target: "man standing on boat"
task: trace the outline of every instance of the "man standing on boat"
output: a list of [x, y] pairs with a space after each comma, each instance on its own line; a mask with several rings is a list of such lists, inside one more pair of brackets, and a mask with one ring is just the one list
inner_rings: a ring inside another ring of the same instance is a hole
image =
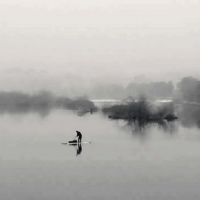
[[76, 130], [77, 136], [75, 137], [78, 137], [78, 143], [81, 143], [82, 136], [81, 132], [77, 131]]

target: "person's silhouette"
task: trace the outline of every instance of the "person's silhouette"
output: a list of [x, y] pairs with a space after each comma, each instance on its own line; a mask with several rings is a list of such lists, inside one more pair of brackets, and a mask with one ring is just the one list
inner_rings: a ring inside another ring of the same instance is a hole
[[82, 136], [81, 132], [77, 131], [76, 130], [77, 136], [75, 137], [78, 137], [78, 143], [81, 143], [82, 137]]

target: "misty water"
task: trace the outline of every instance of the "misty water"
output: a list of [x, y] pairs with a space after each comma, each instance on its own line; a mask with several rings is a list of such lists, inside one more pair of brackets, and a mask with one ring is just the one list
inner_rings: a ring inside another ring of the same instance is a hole
[[[199, 187], [200, 167], [200, 130], [195, 126], [185, 127], [178, 121], [165, 124], [151, 124], [141, 130], [134, 126], [127, 126], [125, 122], [121, 121], [112, 121], [99, 113], [91, 114], [80, 117], [74, 112], [62, 110], [54, 110], [50, 112], [10, 113], [1, 113], [0, 118], [0, 199], [7, 200], [26, 200], [85, 199], [89, 200], [104, 199], [111, 199], [166, 200], [170, 199], [177, 200], [199, 199], [200, 193]], [[91, 141], [92, 144], [82, 144], [82, 151], [77, 155], [77, 146], [62, 145], [61, 143], [73, 139], [76, 134], [76, 130], [82, 131], [83, 137], [83, 141]]]

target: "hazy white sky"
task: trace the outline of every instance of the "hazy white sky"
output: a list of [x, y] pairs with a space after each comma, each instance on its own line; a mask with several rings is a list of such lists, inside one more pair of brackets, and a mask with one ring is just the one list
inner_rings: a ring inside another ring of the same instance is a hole
[[108, 79], [122, 78], [121, 80], [143, 74], [157, 77], [161, 76], [166, 79], [166, 73], [170, 78], [179, 77], [186, 74], [200, 76], [200, 0], [85, 0], [0, 0], [0, 65], [2, 76], [12, 72], [12, 79], [18, 76], [21, 71], [29, 71], [29, 77], [34, 75], [33, 71], [39, 73], [43, 72], [60, 74], [67, 73], [75, 74], [79, 76], [93, 78], [98, 77]]

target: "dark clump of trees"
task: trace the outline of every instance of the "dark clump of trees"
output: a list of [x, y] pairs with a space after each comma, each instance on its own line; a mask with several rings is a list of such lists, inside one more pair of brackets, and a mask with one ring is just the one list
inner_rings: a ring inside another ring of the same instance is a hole
[[166, 104], [162, 106], [155, 106], [151, 103], [144, 97], [140, 97], [139, 100], [131, 100], [133, 101], [126, 103], [128, 104], [115, 105], [108, 107], [103, 108], [102, 111], [104, 114], [108, 115], [109, 118], [114, 119], [122, 119], [127, 121], [130, 122], [128, 123], [137, 121], [142, 122], [158, 121], [163, 120], [173, 120], [178, 118], [174, 115], [173, 105], [171, 103], [166, 105]]

